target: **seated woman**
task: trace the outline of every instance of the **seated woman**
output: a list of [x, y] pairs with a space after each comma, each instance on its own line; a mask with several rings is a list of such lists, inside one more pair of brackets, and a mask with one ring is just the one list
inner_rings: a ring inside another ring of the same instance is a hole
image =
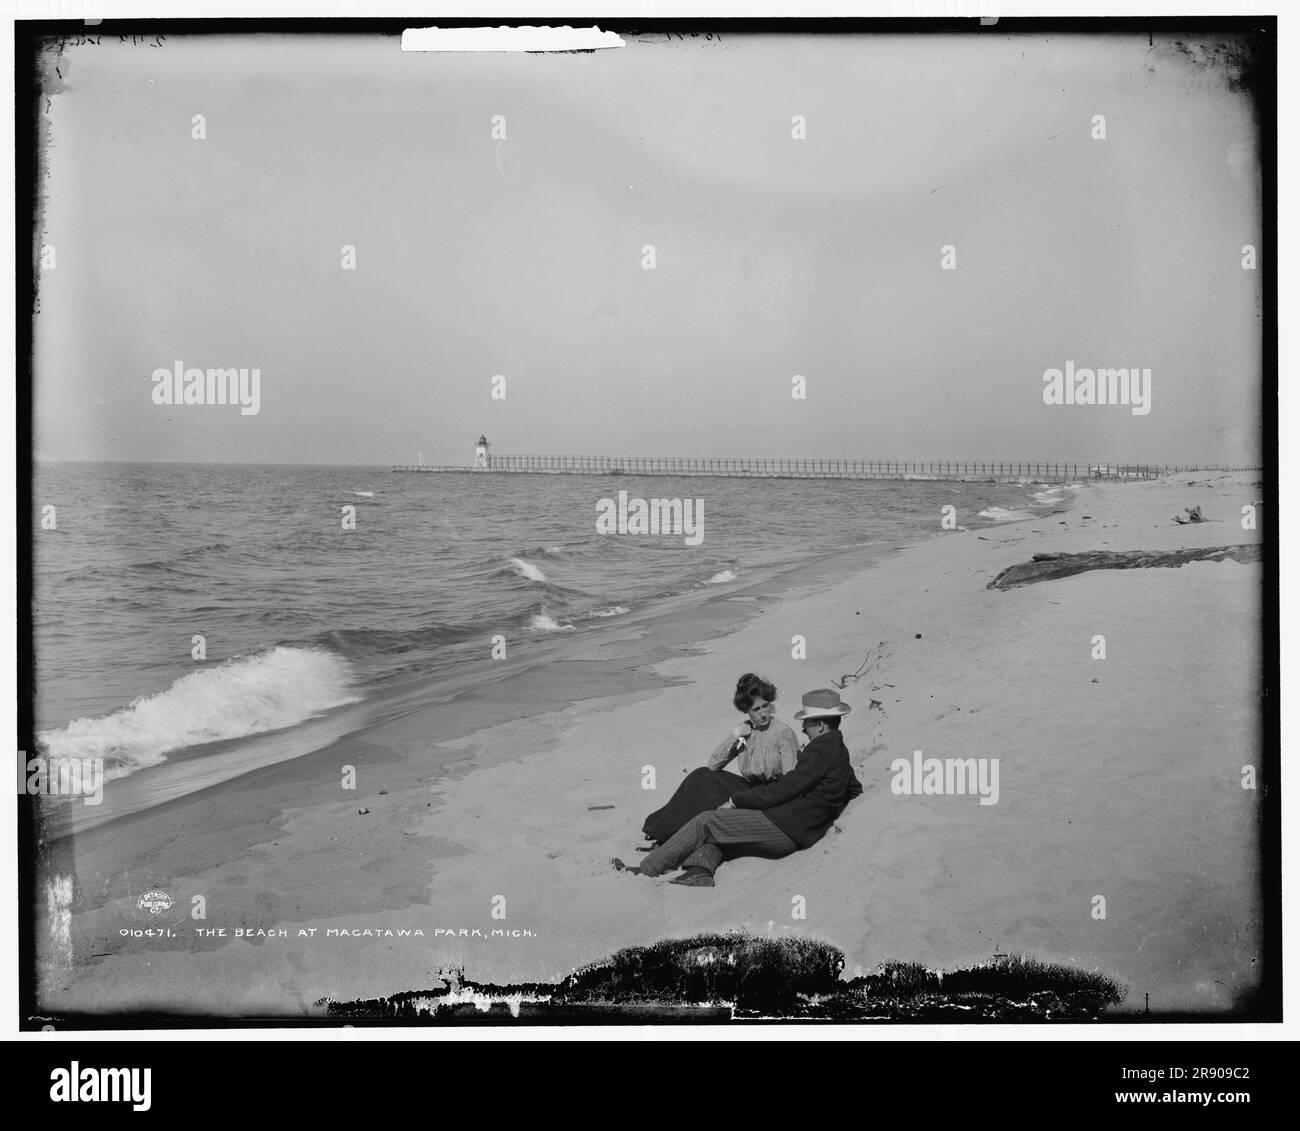
[[[733, 705], [747, 716], [710, 755], [706, 766], [694, 771], [686, 777], [666, 805], [646, 818], [642, 832], [651, 843], [664, 843], [696, 815], [722, 805], [733, 793], [759, 783], [773, 781], [795, 768], [798, 757], [798, 740], [793, 730], [772, 716], [773, 706], [777, 693], [775, 686], [753, 673], [745, 673], [738, 681], [733, 699]], [[722, 769], [736, 758], [736, 774]]]

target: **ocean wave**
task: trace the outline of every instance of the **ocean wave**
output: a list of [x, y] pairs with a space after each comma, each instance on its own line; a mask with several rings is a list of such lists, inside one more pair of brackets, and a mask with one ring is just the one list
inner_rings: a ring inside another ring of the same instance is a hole
[[[173, 571], [179, 565], [213, 554], [224, 554], [230, 552], [231, 546], [225, 542], [214, 542], [207, 544], [183, 549], [169, 557], [124, 564], [122, 568], [143, 571]], [[111, 575], [118, 573], [118, 569], [100, 566], [90, 568]]]
[[510, 558], [510, 563], [514, 568], [517, 574], [529, 580], [540, 582], [544, 582], [548, 580], [544, 572], [537, 566], [521, 558]]
[[544, 609], [530, 618], [528, 626], [531, 631], [541, 632], [574, 631], [576, 627], [571, 624], [563, 625], [556, 622], [546, 611]]
[[315, 647], [323, 647], [351, 658], [363, 658], [375, 655], [394, 655], [421, 648], [432, 648], [460, 642], [479, 631], [476, 626], [431, 624], [412, 628], [395, 629], [353, 628], [329, 630], [312, 638], [310, 643]]
[[52, 757], [103, 758], [106, 778], [120, 777], [163, 760], [169, 752], [203, 743], [249, 736], [293, 726], [328, 710], [358, 700], [351, 690], [353, 672], [345, 659], [325, 650], [283, 647], [204, 668], [175, 680], [166, 690], [136, 699], [125, 708], [107, 716], [79, 719], [58, 730], [45, 731], [37, 735], [45, 755]]
[[736, 580], [737, 574], [729, 569], [725, 569], [716, 573], [705, 582], [705, 584], [717, 584], [724, 583]]
[[353, 495], [366, 498], [370, 498], [374, 497], [374, 491], [351, 491]]
[[995, 522], [1004, 522], [1019, 521], [1036, 517], [1031, 511], [1009, 509], [996, 506], [992, 506], [979, 512], [980, 517], [987, 518]]
[[609, 608], [595, 611], [587, 615], [592, 618], [602, 618], [623, 615], [629, 612], [629, 608], [622, 605], [616, 605]]

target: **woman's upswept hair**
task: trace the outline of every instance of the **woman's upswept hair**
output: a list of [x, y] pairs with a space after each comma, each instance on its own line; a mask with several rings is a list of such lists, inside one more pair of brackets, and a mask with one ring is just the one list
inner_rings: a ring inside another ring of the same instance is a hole
[[760, 698], [772, 702], [776, 701], [777, 691], [776, 686], [753, 673], [744, 673], [737, 682], [733, 703], [738, 711], [747, 712], [755, 699]]

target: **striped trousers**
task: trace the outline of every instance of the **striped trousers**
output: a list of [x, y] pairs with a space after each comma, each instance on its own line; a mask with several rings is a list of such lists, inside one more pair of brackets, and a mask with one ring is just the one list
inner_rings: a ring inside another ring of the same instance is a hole
[[744, 855], [756, 855], [777, 859], [797, 851], [798, 846], [761, 811], [748, 809], [715, 809], [696, 815], [666, 842], [646, 855], [640, 866], [643, 875], [656, 876], [678, 867], [702, 867], [713, 873], [724, 859]]

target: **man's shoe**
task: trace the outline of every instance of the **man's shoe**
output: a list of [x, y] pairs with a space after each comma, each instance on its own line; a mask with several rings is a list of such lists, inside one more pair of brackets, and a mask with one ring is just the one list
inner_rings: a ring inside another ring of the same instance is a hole
[[686, 869], [682, 875], [669, 882], [685, 886], [713, 887], [715, 883], [713, 875], [709, 870], [703, 867], [693, 866]]
[[642, 875], [641, 867], [628, 867], [618, 858], [613, 858], [612, 863], [616, 871], [621, 872], [626, 872], [635, 875]]

